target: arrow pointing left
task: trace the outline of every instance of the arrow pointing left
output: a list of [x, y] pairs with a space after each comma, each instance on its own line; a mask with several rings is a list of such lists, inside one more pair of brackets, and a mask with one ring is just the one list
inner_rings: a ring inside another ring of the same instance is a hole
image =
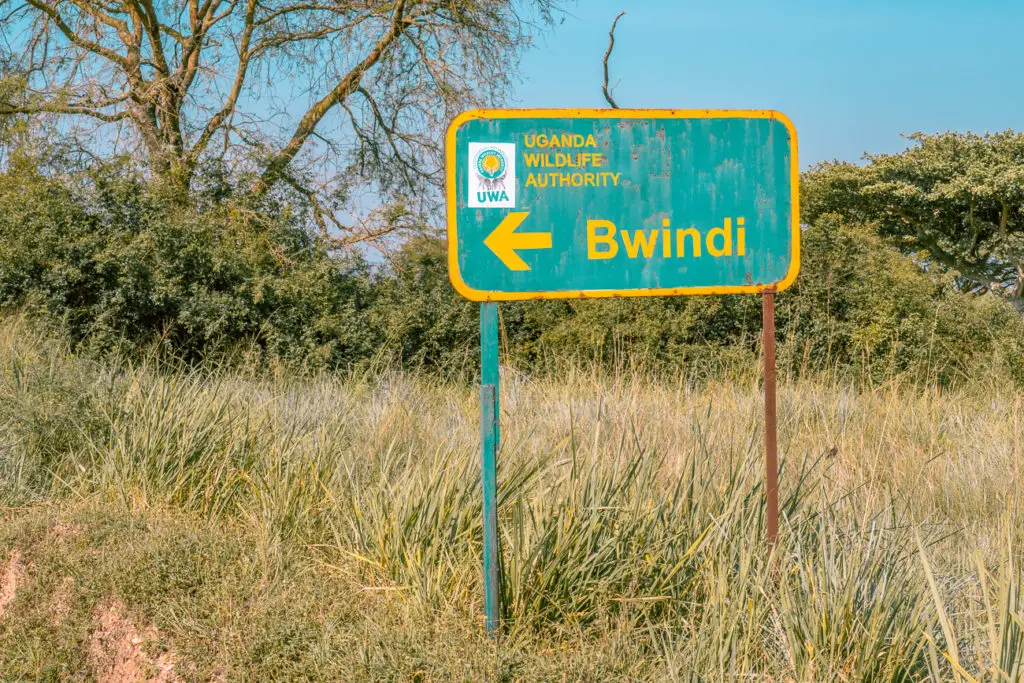
[[537, 233], [515, 232], [530, 212], [510, 212], [483, 242], [511, 271], [527, 271], [531, 270], [529, 265], [518, 255], [517, 250], [524, 249], [546, 249], [552, 247], [552, 233]]

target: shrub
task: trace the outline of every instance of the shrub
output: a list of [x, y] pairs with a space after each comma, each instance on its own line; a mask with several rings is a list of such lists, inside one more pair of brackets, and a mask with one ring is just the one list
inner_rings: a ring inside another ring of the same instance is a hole
[[47, 177], [25, 164], [0, 175], [0, 305], [22, 306], [65, 329], [74, 344], [105, 351], [117, 348], [139, 348], [157, 341], [165, 351], [189, 361], [240, 350], [266, 358], [319, 367], [344, 367], [372, 356], [378, 341], [363, 320], [375, 297], [367, 264], [356, 255], [336, 259], [298, 223], [287, 202], [233, 196], [230, 188], [215, 187], [192, 206], [184, 206], [150, 187], [126, 165], [109, 165]]
[[[146, 183], [129, 165], [112, 164], [45, 174], [22, 159], [0, 175], [0, 306], [22, 307], [64, 329], [73, 345], [102, 351], [142, 349], [156, 343], [162, 352], [187, 361], [241, 357], [313, 370], [362, 367], [384, 357], [397, 364], [466, 380], [478, 371], [479, 338], [477, 305], [459, 297], [448, 282], [445, 240], [438, 234], [420, 234], [402, 243], [387, 264], [372, 264], [360, 253], [337, 254], [300, 220], [302, 197], [253, 197], [211, 172], [187, 206]], [[997, 296], [961, 293], [953, 272], [933, 273], [865, 227], [831, 214], [823, 214], [802, 232], [802, 271], [794, 286], [777, 297], [779, 369], [790, 377], [829, 372], [878, 381], [898, 375], [947, 385], [983, 371], [1024, 381], [1024, 325], [1011, 306]], [[523, 302], [501, 305], [503, 361], [525, 371], [549, 371], [581, 363], [621, 371], [692, 377], [757, 375], [762, 322], [759, 296], [729, 296]]]
[[[952, 274], [931, 274], [864, 226], [852, 225], [828, 214], [802, 232], [802, 270], [795, 284], [777, 297], [776, 308], [780, 371], [797, 376], [828, 371], [880, 380], [898, 375], [948, 384], [985, 370], [1023, 380], [1024, 325], [1011, 306], [995, 295], [969, 295], [958, 290]], [[503, 350], [509, 363], [528, 371], [584, 362], [615, 369], [691, 376], [755, 371], [761, 333], [761, 301], [756, 295], [503, 303]], [[437, 369], [473, 367], [479, 350], [476, 305], [461, 299], [448, 284], [444, 242], [439, 238], [422, 237], [404, 245], [395, 258], [393, 270], [380, 282], [381, 294], [373, 314], [404, 361]]]

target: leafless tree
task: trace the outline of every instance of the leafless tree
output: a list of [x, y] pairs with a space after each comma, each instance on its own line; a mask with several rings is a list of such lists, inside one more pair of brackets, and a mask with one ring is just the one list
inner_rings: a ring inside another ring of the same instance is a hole
[[[317, 159], [401, 206], [438, 185], [443, 165], [439, 134], [454, 114], [469, 106], [500, 103], [515, 77], [518, 56], [534, 34], [552, 19], [559, 0], [0, 0], [0, 115], [33, 115], [60, 122], [66, 131], [85, 129], [107, 151], [130, 144], [154, 177], [187, 195], [200, 165], [209, 158], [248, 164], [254, 192], [263, 193], [280, 182], [294, 186], [319, 207], [326, 190], [300, 171]], [[321, 225], [330, 211], [317, 212]]]

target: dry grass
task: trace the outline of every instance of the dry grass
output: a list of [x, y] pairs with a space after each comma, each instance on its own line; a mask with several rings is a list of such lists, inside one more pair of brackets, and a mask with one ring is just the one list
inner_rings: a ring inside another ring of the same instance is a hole
[[[65, 646], [47, 659], [38, 648], [64, 634], [88, 644], [96, 610], [118, 599], [138, 623], [153, 623], [175, 654], [176, 669], [187, 677], [460, 680], [481, 678], [719, 680], [761, 675], [778, 680], [1018, 680], [1022, 664], [1020, 395], [995, 383], [945, 390], [891, 382], [872, 387], [810, 382], [783, 384], [779, 396], [784, 530], [774, 557], [763, 544], [761, 397], [755, 380], [690, 383], [601, 376], [577, 369], [551, 379], [504, 373], [499, 476], [508, 636], [496, 646], [480, 635], [478, 408], [475, 390], [412, 375], [388, 374], [370, 379], [263, 377], [94, 365], [8, 321], [0, 330], [6, 372], [0, 378], [0, 414], [7, 444], [0, 454], [0, 492], [10, 507], [0, 557], [20, 551], [37, 573], [31, 591], [8, 602], [6, 618], [33, 625], [36, 640], [0, 622], [0, 666], [30, 678], [51, 670], [89, 672], [89, 657]], [[42, 614], [70, 575], [76, 588], [74, 604], [59, 624]], [[121, 557], [91, 565], [88, 558], [134, 538]], [[56, 520], [83, 530], [67, 539], [51, 532]]]

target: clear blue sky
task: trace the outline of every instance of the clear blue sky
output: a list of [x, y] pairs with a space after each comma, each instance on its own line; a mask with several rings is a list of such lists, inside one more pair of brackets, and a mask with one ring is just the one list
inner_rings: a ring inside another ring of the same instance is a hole
[[614, 96], [621, 107], [778, 109], [793, 119], [799, 133], [801, 166], [824, 159], [858, 160], [864, 152], [894, 152], [906, 146], [899, 133], [971, 130], [978, 132], [1024, 128], [1024, 2], [1012, 0], [579, 0], [563, 23], [556, 27], [522, 61], [523, 82], [514, 94], [511, 106], [603, 106], [601, 61], [611, 20], [622, 9], [628, 10], [617, 27], [615, 50], [611, 60], [612, 82], [620, 81]]

